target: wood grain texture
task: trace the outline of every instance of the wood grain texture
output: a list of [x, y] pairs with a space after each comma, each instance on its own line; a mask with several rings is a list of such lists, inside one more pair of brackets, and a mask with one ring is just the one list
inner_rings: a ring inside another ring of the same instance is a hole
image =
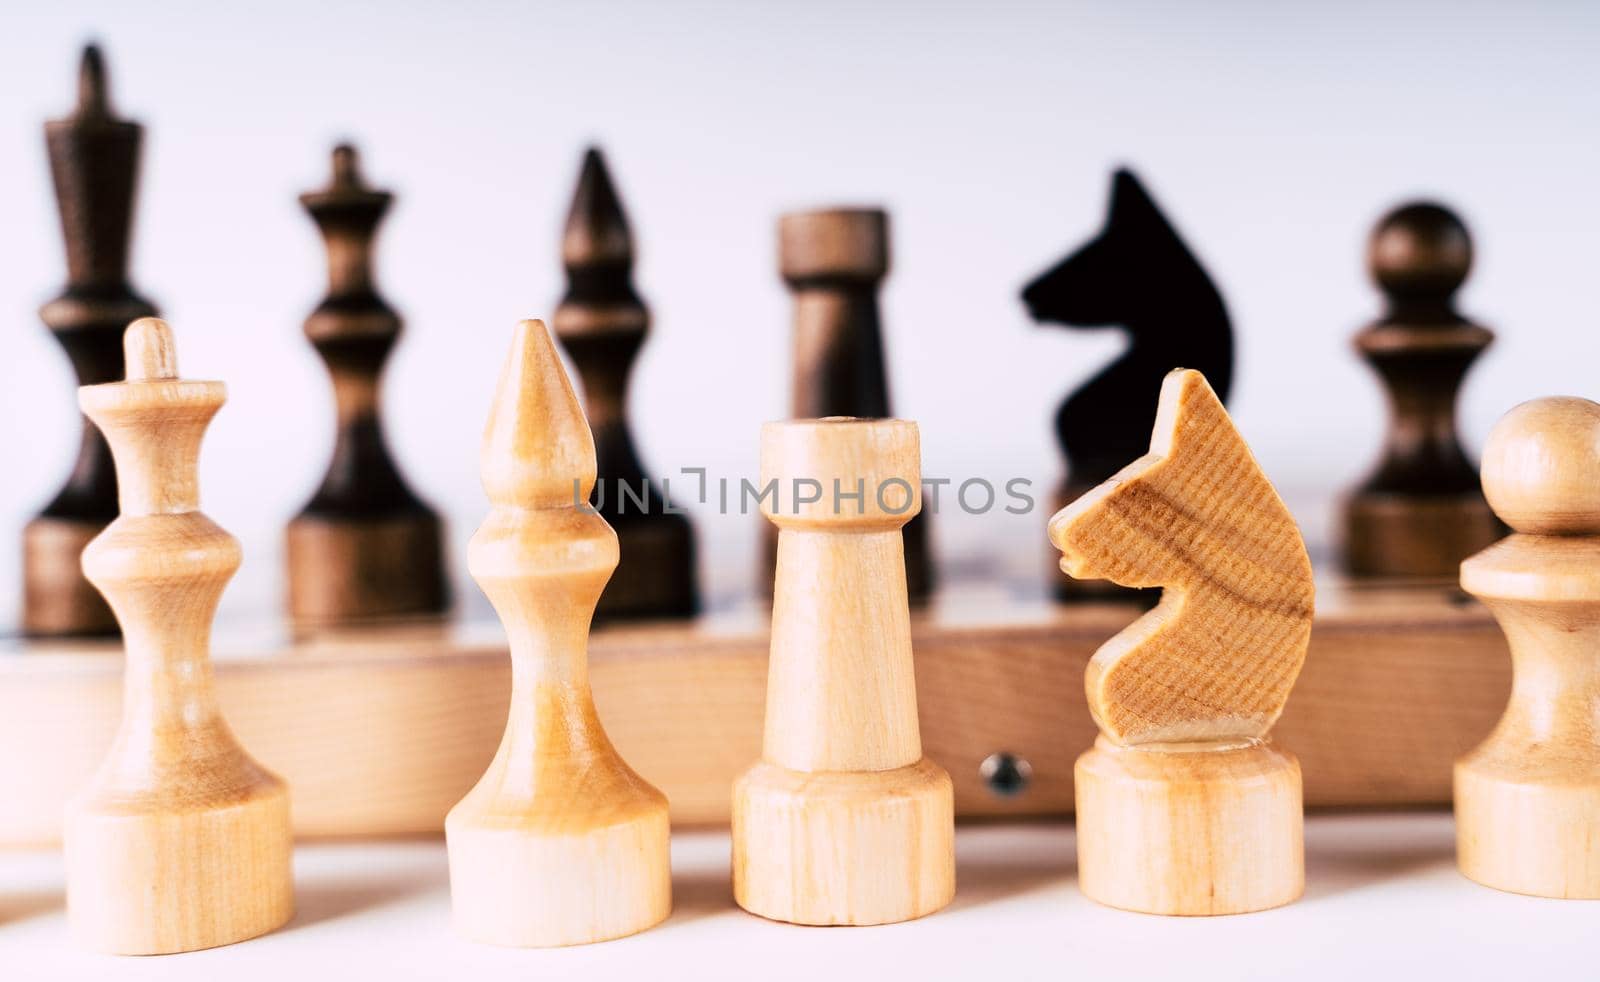
[[1387, 312], [1355, 337], [1355, 347], [1382, 381], [1391, 411], [1381, 459], [1369, 476], [1344, 500], [1340, 532], [1344, 564], [1352, 575], [1379, 577], [1452, 577], [1462, 559], [1498, 539], [1506, 531], [1486, 505], [1474, 469], [1457, 435], [1456, 402], [1464, 376], [1495, 337], [1492, 332], [1458, 314], [1453, 300], [1471, 268], [1473, 248], [1467, 229], [1458, 216], [1441, 205], [1417, 201], [1392, 210], [1377, 223], [1368, 242], [1368, 267], [1385, 297]]
[[617, 536], [586, 503], [597, 473], [593, 439], [543, 322], [520, 323], [499, 382], [481, 453], [483, 482], [492, 510], [469, 544], [468, 569], [493, 603], [511, 641], [512, 680], [509, 716], [498, 751], [483, 776], [446, 817], [454, 926], [470, 940], [521, 947], [583, 944], [632, 934], [661, 922], [671, 910], [667, 799], [630, 768], [614, 749], [597, 715], [589, 684], [587, 640], [596, 603], [618, 560]]
[[[128, 269], [134, 199], [143, 132], [141, 125], [118, 117], [111, 104], [107, 69], [99, 48], [91, 44], [83, 50], [77, 81], [77, 106], [68, 117], [46, 123], [46, 141], [67, 256], [68, 278], [64, 291], [41, 307], [41, 318], [65, 350], [80, 386], [105, 383], [122, 377], [122, 332], [131, 320], [156, 314], [155, 308], [129, 286]], [[84, 424], [76, 461], [64, 486], [23, 532], [23, 632], [39, 637], [116, 634], [117, 624], [104, 600], [83, 576], [79, 560], [84, 546], [117, 515], [116, 475], [107, 445], [97, 429]]]
[[1454, 772], [1460, 870], [1482, 884], [1518, 893], [1560, 898], [1600, 898], [1600, 700], [1600, 420], [1600, 404], [1578, 398], [1546, 398], [1516, 406], [1492, 430], [1484, 453], [1483, 486], [1488, 502], [1516, 533], [1462, 563], [1461, 586], [1486, 604], [1509, 637], [1515, 682], [1504, 714], [1485, 741], [1460, 760]]
[[197, 462], [202, 435], [226, 397], [222, 383], [179, 380], [171, 333], [162, 321], [141, 318], [126, 335], [127, 381], [82, 388], [80, 406], [108, 438], [119, 472], [121, 515], [84, 551], [84, 573], [106, 597], [124, 630], [127, 660], [122, 718], [109, 752], [88, 785], [67, 805], [65, 827], [68, 911], [74, 933], [88, 947], [115, 954], [163, 954], [231, 944], [269, 931], [288, 921], [293, 909], [289, 801], [285, 783], [255, 762], [232, 735], [216, 702], [209, 656], [211, 622], [223, 589], [240, 564], [239, 544], [198, 510]]
[[1088, 897], [1107, 905], [1151, 913], [1189, 915], [1242, 913], [1290, 903], [1304, 891], [1301, 773], [1296, 759], [1267, 745], [1268, 732], [1283, 710], [1310, 645], [1315, 591], [1311, 566], [1297, 526], [1201, 373], [1178, 369], [1164, 380], [1149, 452], [1053, 517], [1048, 530], [1068, 574], [1105, 578], [1128, 587], [1163, 587], [1160, 604], [1103, 645], [1090, 661], [1086, 677], [1087, 705], [1102, 734], [1075, 767], [1080, 886]]
[[[504, 733], [512, 684], [506, 637], [498, 623], [420, 623], [325, 634], [294, 641], [242, 625], [219, 637], [215, 667], [218, 697], [230, 725], [258, 759], [292, 782], [297, 835], [312, 839], [439, 834], [445, 814], [484, 773]], [[1300, 758], [1309, 807], [1436, 807], [1449, 805], [1453, 762], [1484, 739], [1506, 706], [1512, 670], [1505, 637], [1485, 608], [1452, 588], [1322, 583], [1309, 656], [1273, 739]], [[921, 740], [925, 755], [950, 771], [958, 814], [971, 819], [1071, 814], [1074, 758], [1097, 737], [1085, 698], [1083, 675], [1095, 649], [1142, 613], [1135, 605], [1096, 603], [1063, 606], [991, 586], [952, 585], [911, 618]], [[674, 825], [727, 824], [731, 782], [760, 755], [770, 642], [765, 617], [759, 609], [721, 610], [689, 622], [620, 624], [593, 632], [589, 669], [597, 710], [615, 747], [640, 775], [669, 795]], [[103, 640], [0, 642], [0, 735], [0, 847], [59, 844], [61, 808], [106, 754], [120, 709], [121, 650]], [[1021, 793], [1000, 797], [979, 774], [984, 759], [1003, 750], [1027, 760], [1033, 776]]]
[[327, 187], [300, 195], [300, 202], [315, 222], [326, 246], [329, 273], [327, 294], [305, 322], [304, 331], [329, 371], [337, 409], [334, 451], [321, 485], [285, 530], [289, 617], [303, 630], [443, 611], [449, 602], [441, 542], [443, 531], [438, 515], [411, 490], [392, 457], [384, 439], [380, 408], [380, 385], [385, 364], [401, 333], [401, 319], [376, 290], [372, 247], [377, 230], [392, 202], [392, 194], [366, 185], [355, 148], [345, 143], [332, 150], [332, 175]]
[[1068, 574], [1136, 587], [1165, 587], [1160, 605], [1102, 646], [1091, 662], [1086, 680], [1090, 709], [1103, 732], [1120, 745], [1262, 739], [1282, 711], [1305, 657], [1312, 624], [1314, 600], [1313, 571], [1297, 526], [1200, 372], [1184, 370], [1171, 373], [1163, 384], [1150, 452], [1057, 514], [1049, 524], [1050, 541], [1063, 553], [1061, 565]]
[[[886, 418], [892, 415], [878, 293], [890, 268], [888, 213], [876, 208], [829, 208], [785, 213], [778, 220], [778, 266], [794, 301], [790, 417], [798, 420], [831, 417]], [[909, 599], [918, 604], [930, 596], [935, 580], [928, 543], [929, 516], [919, 513], [902, 530]], [[766, 582], [770, 584], [776, 559], [776, 527], [765, 526], [763, 566]]]
[[[955, 894], [953, 790], [948, 773], [922, 756], [901, 528], [921, 509], [920, 441], [914, 422], [829, 418], [815, 421], [767, 423], [762, 430], [761, 481], [777, 493], [762, 500], [762, 512], [779, 530], [762, 760], [733, 783], [733, 887], [735, 899], [744, 909], [773, 919], [813, 925], [867, 925], [909, 920], [945, 907]], [[800, 481], [813, 481], [829, 491], [813, 502], [796, 490]], [[861, 498], [835, 498], [835, 487], [861, 493]]]
[[1076, 763], [1078, 881], [1085, 894], [1102, 904], [1128, 910], [1167, 915], [1211, 915], [1250, 912], [1289, 904], [1305, 891], [1301, 772], [1294, 757], [1266, 743], [1243, 744], [1226, 750], [1194, 749], [1179, 752], [1120, 746], [1102, 737]]
[[585, 411], [594, 436], [597, 460], [596, 492], [591, 502], [618, 536], [621, 560], [596, 610], [596, 619], [691, 616], [699, 607], [694, 532], [687, 517], [674, 508], [660, 485], [649, 478], [636, 450], [627, 416], [627, 394], [631, 371], [650, 330], [649, 310], [633, 286], [634, 245], [632, 233], [618, 194], [599, 149], [590, 148], [585, 157], [562, 239], [562, 258], [568, 281], [567, 291], [552, 318], [552, 329], [574, 364], [582, 383]]

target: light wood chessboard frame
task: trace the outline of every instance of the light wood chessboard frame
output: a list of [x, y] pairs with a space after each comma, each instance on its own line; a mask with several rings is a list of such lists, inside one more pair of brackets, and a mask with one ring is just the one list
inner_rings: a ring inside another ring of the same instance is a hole
[[[252, 754], [290, 783], [296, 833], [303, 838], [338, 839], [439, 834], [445, 814], [481, 774], [503, 733], [511, 667], [498, 625], [418, 624], [245, 649], [220, 638], [214, 671], [225, 716]], [[1313, 807], [1444, 806], [1450, 802], [1452, 763], [1490, 733], [1510, 692], [1511, 666], [1506, 640], [1486, 609], [1448, 584], [1407, 587], [1319, 584], [1316, 621], [1306, 665], [1273, 738], [1302, 762], [1306, 805]], [[952, 587], [912, 618], [922, 737], [928, 757], [947, 768], [954, 779], [957, 814], [968, 819], [1069, 814], [1074, 760], [1096, 737], [1083, 689], [1084, 666], [1096, 647], [1139, 614], [1137, 606], [1107, 602], [1064, 604]], [[669, 796], [675, 824], [713, 825], [729, 821], [731, 783], [760, 753], [768, 642], [764, 612], [758, 608], [674, 622], [598, 628], [591, 639], [592, 681], [603, 722], [625, 760]], [[120, 714], [123, 659], [119, 642], [25, 642], [0, 660], [0, 787], [0, 847], [49, 846], [59, 842], [64, 803], [100, 762]], [[1026, 761], [1031, 778], [1019, 794], [999, 795], [980, 772], [985, 758], [1006, 751]]]

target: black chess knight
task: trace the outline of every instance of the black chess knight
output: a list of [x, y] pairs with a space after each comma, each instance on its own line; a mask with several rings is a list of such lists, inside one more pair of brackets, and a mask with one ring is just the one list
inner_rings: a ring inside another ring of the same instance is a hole
[[[1229, 318], [1221, 296], [1202, 267], [1134, 174], [1121, 168], [1114, 175], [1108, 217], [1100, 233], [1024, 287], [1022, 298], [1034, 320], [1077, 329], [1116, 326], [1128, 335], [1129, 345], [1124, 353], [1065, 400], [1055, 418], [1057, 436], [1068, 462], [1067, 476], [1055, 500], [1058, 508], [1104, 481], [1148, 448], [1161, 381], [1175, 367], [1202, 371], [1221, 400], [1228, 397], [1233, 367], [1233, 342]], [[1060, 576], [1057, 592], [1081, 592], [1083, 584]]]

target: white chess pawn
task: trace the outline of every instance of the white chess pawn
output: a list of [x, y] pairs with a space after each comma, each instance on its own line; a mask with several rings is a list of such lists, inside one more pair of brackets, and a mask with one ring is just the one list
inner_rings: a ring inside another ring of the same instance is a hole
[[1511, 892], [1558, 898], [1600, 898], [1600, 580], [1600, 404], [1579, 398], [1545, 398], [1522, 404], [1505, 415], [1491, 431], [1482, 462], [1482, 485], [1491, 508], [1515, 533], [1461, 563], [1461, 587], [1484, 602], [1508, 636], [1514, 665], [1514, 685], [1504, 716], [1483, 743], [1456, 763], [1455, 800], [1459, 865], [1466, 877]]

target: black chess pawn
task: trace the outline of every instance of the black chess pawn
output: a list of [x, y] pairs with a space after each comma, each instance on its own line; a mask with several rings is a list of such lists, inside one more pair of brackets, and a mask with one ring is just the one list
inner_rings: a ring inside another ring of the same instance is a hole
[[649, 331], [649, 312], [632, 284], [634, 246], [626, 215], [599, 150], [590, 148], [585, 155], [562, 241], [562, 255], [569, 286], [552, 319], [553, 329], [580, 376], [597, 458], [597, 479], [591, 501], [619, 538], [620, 562], [599, 601], [595, 619], [690, 616], [698, 609], [694, 532], [686, 516], [675, 509], [661, 487], [646, 474], [635, 447], [627, 419], [627, 392], [631, 370]]
[[[122, 378], [122, 332], [132, 320], [157, 314], [155, 308], [132, 289], [127, 276], [133, 207], [142, 138], [142, 126], [116, 117], [109, 99], [106, 71], [100, 50], [92, 44], [84, 49], [79, 70], [77, 104], [70, 116], [46, 124], [47, 147], [67, 252], [68, 282], [63, 292], [40, 309], [41, 318], [65, 349], [80, 385], [102, 384]], [[84, 425], [77, 459], [65, 485], [23, 532], [23, 631], [34, 636], [115, 634], [118, 626], [103, 598], [85, 579], [80, 568], [81, 551], [118, 513], [117, 481], [108, 446], [96, 428]]]
[[437, 514], [408, 487], [385, 444], [380, 418], [379, 395], [382, 370], [401, 332], [401, 319], [374, 289], [372, 247], [376, 229], [391, 204], [392, 194], [368, 187], [360, 175], [356, 150], [345, 144], [333, 150], [333, 175], [329, 187], [299, 197], [323, 235], [329, 262], [329, 293], [305, 322], [304, 331], [330, 372], [338, 412], [334, 452], [321, 486], [287, 529], [288, 596], [291, 620], [300, 631], [439, 612], [449, 605], [449, 593], [442, 557], [442, 526]]
[[1382, 217], [1367, 245], [1369, 271], [1386, 298], [1387, 312], [1355, 337], [1355, 347], [1376, 371], [1387, 392], [1391, 412], [1383, 455], [1375, 470], [1344, 502], [1342, 521], [1343, 560], [1349, 573], [1359, 576], [1454, 579], [1461, 561], [1506, 534], [1482, 496], [1477, 468], [1464, 451], [1457, 435], [1455, 405], [1465, 373], [1494, 338], [1491, 331], [1464, 318], [1455, 308], [1455, 295], [1469, 273], [1474, 249], [1467, 228], [1455, 214], [1441, 205], [1423, 202], [1404, 205]]
[[[1221, 401], [1227, 401], [1233, 373], [1233, 337], [1223, 299], [1203, 268], [1137, 178], [1125, 168], [1114, 173], [1108, 216], [1099, 234], [1024, 287], [1022, 298], [1034, 320], [1080, 330], [1116, 325], [1129, 337], [1125, 352], [1063, 401], [1054, 422], [1068, 470], [1053, 502], [1055, 511], [1103, 482], [1147, 451], [1163, 379], [1174, 368], [1196, 369], [1205, 376]], [[1058, 570], [1052, 557], [1052, 587], [1059, 597], [1127, 596], [1131, 591], [1104, 581], [1073, 580]]]

